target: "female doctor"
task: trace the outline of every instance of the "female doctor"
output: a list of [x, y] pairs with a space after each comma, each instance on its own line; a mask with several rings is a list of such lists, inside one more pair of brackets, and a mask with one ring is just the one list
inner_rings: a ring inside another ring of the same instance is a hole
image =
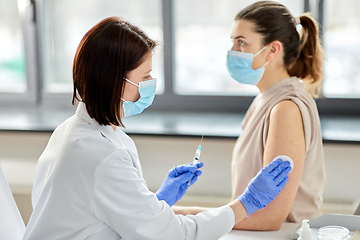
[[171, 207], [175, 203], [184, 195], [188, 186], [194, 183], [201, 172], [202, 163], [178, 166], [171, 170], [159, 190], [155, 193], [149, 191], [143, 178], [140, 163], [134, 142], [117, 126], [123, 126], [121, 118], [140, 113], [151, 104], [155, 95], [156, 80], [149, 75], [152, 67], [152, 51], [157, 44], [138, 28], [119, 18], [111, 17], [101, 21], [86, 33], [77, 50], [74, 61], [73, 70], [74, 89], [73, 104], [79, 99], [79, 104], [75, 114], [56, 128], [38, 162], [32, 197], [34, 210], [23, 238], [33, 240], [80, 239], [96, 240], [141, 239], [205, 239], [217, 239], [231, 230], [236, 223], [270, 203], [287, 183], [287, 176], [291, 169], [290, 164], [279, 159], [274, 161], [264, 168], [259, 173], [249, 184], [247, 189], [228, 205], [192, 216], [175, 215]]

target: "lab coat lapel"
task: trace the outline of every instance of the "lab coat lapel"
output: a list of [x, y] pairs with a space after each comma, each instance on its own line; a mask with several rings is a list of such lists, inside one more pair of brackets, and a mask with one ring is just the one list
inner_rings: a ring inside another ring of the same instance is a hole
[[126, 149], [126, 146], [124, 145], [110, 125], [104, 126], [100, 125], [97, 121], [89, 116], [87, 112], [85, 104], [82, 102], [80, 102], [76, 111], [76, 115], [78, 116], [90, 124], [98, 130], [105, 137], [110, 141], [119, 149]]
[[140, 177], [142, 177], [142, 171], [141, 166], [135, 145], [133, 146], [134, 150], [128, 147], [127, 148], [123, 141], [122, 138], [129, 138], [122, 130], [118, 128], [116, 132], [113, 130], [111, 126], [105, 126], [99, 125], [97, 121], [90, 117], [87, 112], [85, 104], [82, 102], [80, 102], [76, 111], [76, 115], [78, 116], [90, 124], [94, 127], [105, 137], [110, 141], [119, 149], [125, 149], [129, 154], [132, 159], [135, 169], [136, 167], [139, 171]]

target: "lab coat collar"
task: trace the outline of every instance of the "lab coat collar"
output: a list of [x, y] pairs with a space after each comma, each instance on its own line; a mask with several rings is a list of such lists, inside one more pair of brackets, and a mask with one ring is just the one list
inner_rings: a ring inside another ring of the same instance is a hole
[[[86, 109], [85, 103], [80, 101], [76, 111], [76, 115], [84, 120], [101, 132], [101, 134], [114, 144], [118, 149], [126, 149], [126, 147], [122, 142], [111, 126], [109, 125], [103, 126], [105, 125], [100, 125], [96, 120], [90, 117]], [[119, 129], [117, 129], [117, 131], [122, 131]]]

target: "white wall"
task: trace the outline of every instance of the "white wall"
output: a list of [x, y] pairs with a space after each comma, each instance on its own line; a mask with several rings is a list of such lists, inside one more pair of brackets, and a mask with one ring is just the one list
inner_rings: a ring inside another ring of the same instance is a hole
[[[36, 167], [37, 160], [45, 147], [50, 136], [50, 133], [20, 132], [0, 132], [0, 163], [16, 198], [17, 202], [26, 222], [31, 212], [30, 195]], [[208, 206], [218, 206], [226, 203], [230, 199], [231, 191], [231, 177], [230, 168], [232, 149], [236, 140], [205, 137], [203, 141], [201, 159], [205, 164], [202, 175], [196, 184], [189, 189], [181, 204], [187, 205], [192, 204]], [[189, 137], [165, 137], [143, 136], [132, 136], [138, 148], [144, 175], [150, 189], [154, 191], [160, 186], [170, 168], [178, 164], [191, 163], [200, 139]], [[325, 144], [324, 148], [327, 174], [327, 182], [324, 194], [324, 198], [329, 200], [355, 201], [360, 198], [360, 145]]]

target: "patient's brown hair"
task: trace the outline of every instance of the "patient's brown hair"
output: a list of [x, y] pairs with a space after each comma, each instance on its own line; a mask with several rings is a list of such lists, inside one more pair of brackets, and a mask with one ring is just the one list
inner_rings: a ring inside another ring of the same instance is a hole
[[296, 26], [297, 22], [286, 7], [279, 3], [272, 1], [259, 1], [248, 6], [236, 15], [235, 20], [244, 19], [255, 23], [255, 31], [261, 34], [263, 38], [263, 44], [267, 45], [273, 41], [277, 40], [282, 43], [284, 50], [284, 63], [290, 76], [295, 76], [302, 79], [307, 92], [315, 98], [320, 96], [321, 92], [323, 73], [323, 66], [324, 54], [319, 35], [319, 26], [315, 19], [311, 17], [309, 13], [302, 14], [298, 19], [302, 27], [300, 34], [297, 31]]

